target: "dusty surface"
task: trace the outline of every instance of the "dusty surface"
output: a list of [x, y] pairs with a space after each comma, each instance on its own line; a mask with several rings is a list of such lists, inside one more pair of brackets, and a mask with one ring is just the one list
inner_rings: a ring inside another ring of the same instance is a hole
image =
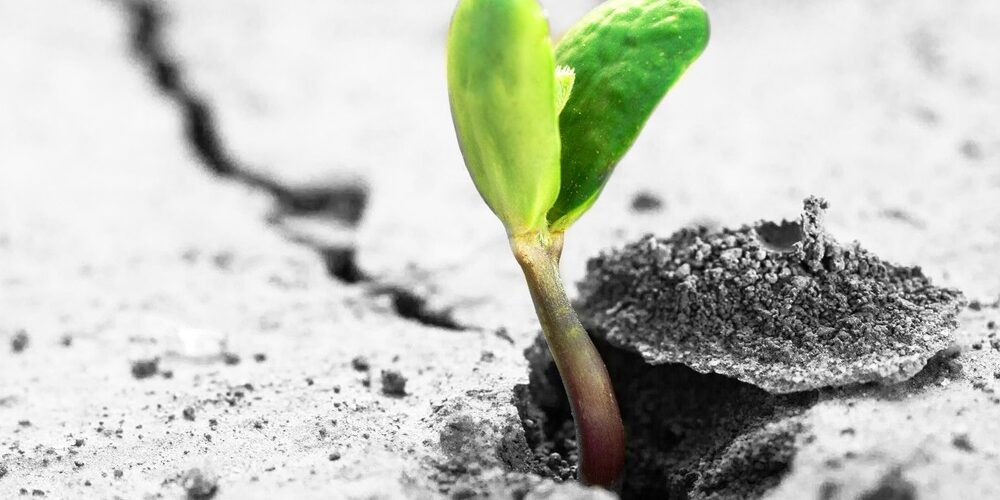
[[[0, 91], [0, 498], [44, 493], [48, 498], [178, 497], [253, 498], [387, 498], [485, 495], [574, 498], [586, 492], [513, 471], [533, 464], [514, 387], [529, 382], [525, 350], [537, 335], [530, 302], [499, 225], [475, 194], [460, 161], [447, 109], [442, 42], [453, 2], [161, 1], [157, 12], [101, 0], [36, 2], [0, 0], [0, 61], [5, 69]], [[877, 498], [880, 491], [911, 492], [919, 498], [997, 497], [1000, 410], [994, 391], [1000, 356], [991, 340], [1000, 294], [1000, 136], [1000, 67], [984, 62], [1000, 50], [997, 3], [988, 1], [796, 2], [706, 2], [713, 19], [713, 39], [706, 53], [660, 108], [596, 206], [569, 235], [563, 265], [568, 282], [583, 278], [584, 263], [601, 250], [651, 232], [663, 236], [692, 223], [736, 224], [794, 216], [803, 197], [816, 193], [836, 207], [827, 225], [832, 233], [901, 265], [920, 265], [935, 284], [962, 290], [974, 307], [959, 315], [957, 358], [898, 386], [822, 390], [791, 427], [767, 420], [712, 432], [696, 421], [676, 429], [700, 443], [686, 456], [644, 424], [629, 428], [635, 436], [650, 432], [666, 464], [706, 455], [716, 467], [680, 485], [696, 494], [725, 493], [726, 482], [774, 498]], [[558, 32], [597, 2], [580, 0], [547, 4]], [[755, 486], [726, 480], [746, 462], [771, 464]], [[392, 375], [384, 393], [382, 371], [406, 378], [402, 396]], [[733, 403], [704, 391], [705, 407]], [[662, 395], [680, 390], [663, 377]], [[351, 362], [366, 356], [367, 371]]]
[[649, 235], [618, 250], [604, 253], [588, 262], [588, 274], [580, 285], [579, 314], [586, 328], [620, 348], [636, 351], [649, 364], [680, 363], [704, 373], [718, 373], [779, 393], [871, 382], [903, 382], [919, 372], [930, 358], [952, 345], [956, 316], [965, 304], [960, 291], [933, 286], [918, 267], [902, 267], [883, 261], [855, 243], [842, 244], [826, 231], [823, 223], [828, 205], [824, 199], [806, 198], [802, 215], [796, 220], [764, 221], [734, 229], [685, 228], [662, 240]]

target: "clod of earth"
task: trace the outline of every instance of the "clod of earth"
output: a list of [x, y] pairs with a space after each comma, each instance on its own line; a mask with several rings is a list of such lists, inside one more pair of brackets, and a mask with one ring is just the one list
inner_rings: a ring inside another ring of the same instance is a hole
[[406, 394], [405, 388], [407, 380], [407, 378], [397, 371], [393, 370], [383, 370], [381, 373], [381, 380], [382, 392], [387, 395], [394, 396], [405, 396]]
[[856, 244], [839, 244], [822, 226], [827, 202], [811, 196], [799, 221], [765, 222], [712, 232], [704, 228], [683, 229], [666, 239], [647, 236], [618, 250], [606, 252], [588, 262], [588, 274], [580, 286], [579, 311], [590, 332], [607, 339], [613, 345], [638, 352], [649, 364], [682, 363], [698, 371], [727, 375], [777, 393], [783, 393], [873, 381], [889, 383], [905, 380], [917, 373], [932, 356], [951, 345], [956, 316], [964, 303], [960, 291], [932, 286], [919, 267], [902, 267], [884, 261]]
[[131, 374], [137, 379], [144, 379], [152, 376], [158, 373], [159, 369], [159, 358], [151, 358], [153, 359], [138, 360], [133, 362], [131, 366]]
[[30, 338], [24, 330], [19, 330], [12, 338], [10, 343], [11, 349], [14, 353], [18, 353], [22, 352], [26, 349], [30, 342]]
[[218, 480], [215, 476], [207, 474], [199, 469], [195, 468], [186, 472], [181, 479], [181, 484], [185, 491], [187, 500], [208, 500], [214, 497], [218, 491]]

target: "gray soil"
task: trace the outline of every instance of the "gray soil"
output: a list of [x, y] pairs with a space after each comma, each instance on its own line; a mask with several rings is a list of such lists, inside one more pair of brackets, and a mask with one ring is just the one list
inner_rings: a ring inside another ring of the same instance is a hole
[[823, 226], [827, 202], [813, 197], [806, 199], [800, 219], [776, 223], [763, 221], [735, 229], [709, 230], [703, 227], [684, 229], [665, 239], [648, 236], [589, 261], [587, 278], [580, 283], [579, 315], [588, 329], [616, 346], [640, 353], [648, 364], [682, 363], [698, 371], [726, 375], [778, 393], [875, 381], [889, 383], [906, 380], [922, 369], [928, 359], [951, 345], [956, 316], [963, 306], [961, 292], [933, 286], [918, 267], [902, 267], [883, 261], [857, 244], [839, 244]]
[[[612, 498], [573, 482], [572, 434], [559, 386], [542, 355], [523, 355], [537, 339], [537, 319], [502, 229], [474, 191], [454, 139], [445, 83], [443, 42], [453, 1], [338, 2], [242, 0], [0, 0], [0, 357], [0, 498], [515, 498]], [[748, 221], [793, 218], [810, 193], [831, 201], [826, 230], [902, 267], [918, 265], [935, 286], [963, 291], [970, 305], [955, 316], [954, 345], [908, 381], [772, 394], [751, 383], [675, 364], [647, 365], [638, 354], [602, 343], [626, 417], [630, 439], [625, 495], [792, 499], [1000, 497], [1000, 338], [1000, 272], [1000, 121], [990, 104], [1000, 102], [1000, 67], [983, 62], [1000, 51], [999, 4], [991, 1], [865, 0], [780, 2], [711, 0], [713, 39], [707, 51], [660, 107], [592, 210], [569, 232], [562, 267], [568, 285], [584, 278], [588, 259], [651, 233], [663, 237], [690, 226], [736, 227]], [[557, 34], [597, 3], [593, 0], [544, 1]], [[921, 359], [942, 340], [929, 331], [888, 333], [894, 347], [907, 335], [929, 342], [911, 354]]]

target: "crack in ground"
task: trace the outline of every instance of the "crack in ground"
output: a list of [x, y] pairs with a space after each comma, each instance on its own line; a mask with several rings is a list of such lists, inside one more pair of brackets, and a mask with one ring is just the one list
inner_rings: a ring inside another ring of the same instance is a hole
[[[244, 166], [227, 151], [219, 135], [217, 121], [210, 106], [184, 81], [182, 66], [166, 49], [163, 39], [164, 15], [153, 2], [146, 0], [122, 1], [132, 28], [131, 48], [137, 58], [147, 69], [157, 89], [181, 108], [185, 138], [206, 169], [219, 176], [234, 180], [269, 193], [277, 203], [276, 214], [270, 218], [272, 224], [281, 224], [282, 218], [320, 214], [352, 230], [360, 224], [367, 206], [368, 188], [360, 183], [342, 183], [338, 185], [290, 187]], [[318, 252], [331, 278], [348, 285], [371, 283], [375, 295], [389, 295], [394, 311], [399, 317], [428, 326], [453, 330], [471, 329], [454, 320], [450, 310], [434, 310], [428, 304], [427, 299], [404, 287], [380, 283], [361, 269], [357, 262], [357, 249], [352, 245], [321, 245], [309, 241], [295, 240]]]

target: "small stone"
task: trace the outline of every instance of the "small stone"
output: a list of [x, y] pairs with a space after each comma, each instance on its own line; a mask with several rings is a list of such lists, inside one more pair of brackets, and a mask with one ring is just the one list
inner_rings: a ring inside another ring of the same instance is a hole
[[119, 469], [115, 469], [114, 471], [113, 469], [113, 475], [115, 479], [119, 479], [123, 477], [123, 471]]
[[633, 197], [631, 205], [632, 210], [639, 213], [657, 211], [661, 209], [663, 205], [662, 200], [655, 194], [647, 191], [643, 191], [638, 193]]
[[218, 479], [213, 475], [209, 475], [196, 468], [193, 468], [184, 473], [180, 480], [180, 484], [185, 491], [187, 500], [208, 500], [214, 497], [218, 491]]
[[258, 363], [261, 363], [267, 360], [267, 357], [265, 353], [255, 353], [253, 356], [254, 361]]
[[222, 354], [223, 362], [227, 365], [238, 365], [241, 361], [240, 356], [234, 353], [230, 352], [225, 352]]
[[342, 455], [338, 452], [334, 451], [334, 452], [329, 453], [328, 458], [329, 461], [336, 461], [340, 460], [341, 456]]
[[189, 405], [182, 410], [182, 415], [185, 420], [191, 421], [195, 421], [195, 409]]
[[370, 363], [366, 357], [362, 356], [357, 356], [351, 360], [351, 365], [354, 370], [359, 371], [368, 371], [370, 368]]
[[158, 371], [159, 358], [151, 358], [153, 359], [140, 360], [134, 361], [131, 366], [131, 374], [137, 379], [144, 379], [155, 375]]
[[966, 452], [970, 452], [975, 451], [969, 439], [968, 435], [963, 433], [964, 434], [957, 434], [953, 436], [952, 443], [955, 447], [961, 450]]
[[402, 396], [406, 395], [405, 388], [408, 379], [401, 374], [401, 373], [395, 370], [383, 370], [381, 373], [381, 378], [382, 392], [387, 395], [394, 396]]
[[22, 329], [17, 331], [10, 341], [11, 349], [14, 353], [21, 353], [26, 349], [30, 342], [30, 338], [25, 330]]

